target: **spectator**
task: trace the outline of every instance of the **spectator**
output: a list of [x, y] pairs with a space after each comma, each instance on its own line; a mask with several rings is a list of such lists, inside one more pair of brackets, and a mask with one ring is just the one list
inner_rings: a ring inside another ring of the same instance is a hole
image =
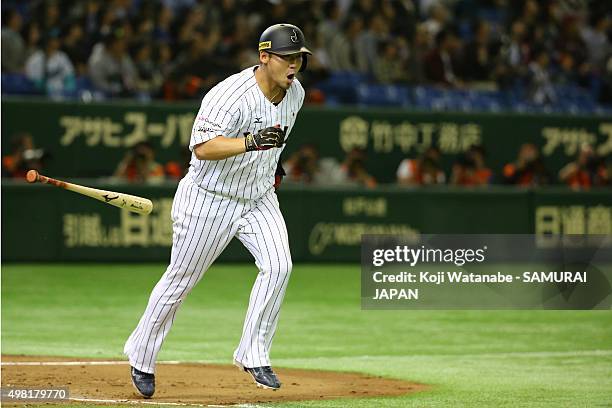
[[540, 14], [540, 7], [538, 4], [538, 0], [524, 0], [522, 1], [516, 1], [511, 3], [510, 6], [512, 10], [512, 20], [521, 21], [524, 25], [527, 32], [532, 33], [536, 27], [538, 23], [538, 18]]
[[419, 24], [416, 26], [414, 39], [410, 47], [410, 51], [407, 69], [411, 80], [416, 83], [422, 83], [426, 81], [425, 70], [425, 60], [427, 55], [430, 51], [432, 46], [432, 38], [424, 24]]
[[608, 32], [610, 28], [610, 16], [606, 14], [601, 14], [597, 13], [592, 15], [591, 20], [591, 24], [582, 28], [580, 32], [581, 37], [586, 46], [588, 53], [588, 60], [591, 65], [598, 68], [600, 71], [603, 69], [605, 62], [607, 56], [612, 52]]
[[[316, 95], [318, 93], [321, 98], [324, 98], [322, 92], [317, 88], [315, 84], [329, 78], [330, 57], [327, 53], [327, 48], [323, 41], [323, 36], [320, 31], [315, 31], [314, 29], [310, 31], [313, 36], [311, 42], [311, 50], [313, 50], [313, 55], [308, 57], [307, 69], [302, 74], [304, 79], [300, 79], [307, 91], [307, 101], [311, 103], [316, 102], [322, 102], [322, 99], [311, 98], [313, 91]], [[305, 28], [308, 29], [310, 25], [306, 24]], [[306, 38], [310, 38], [305, 32]]]
[[354, 149], [348, 152], [343, 162], [336, 170], [336, 174], [331, 174], [331, 179], [336, 181], [340, 184], [362, 186], [368, 188], [374, 188], [377, 184], [376, 179], [368, 173], [365, 167], [366, 155], [365, 151], [360, 149]]
[[396, 172], [397, 181], [399, 185], [406, 186], [444, 184], [446, 183], [446, 177], [440, 165], [441, 154], [438, 148], [434, 146], [429, 146], [418, 159], [404, 159], [400, 163]]
[[135, 60], [134, 62], [136, 71], [135, 90], [138, 94], [146, 100], [158, 95], [161, 89], [163, 78], [157, 64], [152, 60], [152, 45], [149, 43], [140, 43], [135, 48]]
[[101, 11], [101, 0], [87, 0], [85, 7], [84, 16], [84, 29], [86, 36], [93, 39], [95, 36], [99, 34], [101, 30], [100, 27], [99, 15]]
[[596, 154], [590, 145], [586, 144], [580, 147], [576, 160], [569, 163], [559, 171], [559, 180], [576, 190], [587, 190], [593, 186], [603, 186], [609, 184], [610, 176], [605, 161]]
[[39, 24], [35, 21], [32, 21], [24, 27], [23, 32], [23, 37], [25, 41], [25, 57], [24, 61], [28, 59], [33, 54], [41, 49], [41, 40], [42, 36]]
[[601, 88], [599, 96], [599, 101], [603, 103], [612, 104], [612, 54], [607, 59], [604, 69]]
[[492, 172], [485, 164], [485, 152], [483, 147], [479, 145], [471, 146], [466, 154], [462, 155], [453, 166], [451, 180], [451, 184], [463, 186], [484, 186], [490, 184], [492, 179]]
[[52, 30], [59, 28], [61, 23], [60, 20], [60, 9], [57, 0], [48, 0], [40, 3], [39, 16], [37, 19], [41, 24], [42, 33], [46, 33]]
[[13, 137], [11, 144], [11, 153], [2, 158], [2, 177], [19, 178], [24, 178], [28, 170], [33, 169], [39, 171], [43, 171], [45, 160], [49, 157], [44, 150], [35, 147], [32, 136], [28, 133], [20, 133]]
[[425, 26], [429, 33], [432, 38], [436, 38], [438, 34], [446, 27], [449, 22], [450, 16], [448, 9], [441, 3], [436, 3], [429, 8], [429, 12], [430, 16], [424, 23]]
[[155, 27], [153, 31], [153, 36], [156, 41], [172, 42], [172, 31], [171, 27], [173, 20], [174, 16], [171, 8], [162, 6], [159, 12], [157, 17], [157, 21]]
[[3, 18], [2, 22], [3, 26], [0, 34], [1, 42], [1, 66], [2, 72], [17, 73], [22, 72], [26, 56], [26, 50], [24, 41], [20, 33], [23, 21], [21, 16], [16, 10], [10, 9], [3, 13]]
[[379, 5], [380, 11], [388, 26], [388, 31], [397, 38], [412, 39], [414, 36], [414, 31], [417, 24], [416, 10], [412, 0], [399, 1], [393, 0], [384, 0]]
[[395, 83], [406, 82], [408, 78], [405, 65], [399, 56], [397, 45], [394, 41], [388, 41], [380, 44], [380, 56], [375, 60], [374, 71], [374, 75], [377, 82], [384, 83]]
[[144, 14], [140, 15], [133, 21], [134, 33], [132, 40], [134, 43], [151, 42], [154, 36], [155, 22], [153, 12], [149, 10]]
[[519, 20], [512, 22], [510, 36], [503, 36], [499, 58], [499, 62], [494, 73], [501, 88], [505, 88], [514, 87], [516, 82], [526, 75], [526, 67], [530, 51], [530, 47], [526, 41], [526, 26], [522, 21]]
[[358, 0], [353, 2], [352, 6], [349, 12], [350, 15], [358, 15], [364, 20], [369, 18], [376, 13], [375, 4], [375, 0]]
[[[287, 21], [293, 17], [290, 15], [288, 7], [287, 2], [279, 1], [273, 1], [270, 9], [268, 10], [271, 21]], [[236, 12], [235, 7], [230, 12], [233, 16]]]
[[75, 88], [75, 75], [74, 68], [67, 55], [60, 49], [61, 45], [59, 34], [59, 29], [54, 29], [48, 33], [44, 43], [44, 50], [40, 50], [36, 52], [27, 60], [25, 71], [28, 78], [35, 83], [36, 87], [51, 97], [62, 97], [66, 91], [73, 91]]
[[[102, 39], [106, 38], [111, 35], [112, 35], [114, 31], [118, 30], [120, 23], [114, 10], [111, 2], [106, 2], [104, 7], [100, 9], [99, 16], [99, 33]], [[126, 33], [123, 33], [124, 36]]]
[[572, 59], [572, 64], [575, 68], [575, 74], [578, 83], [586, 87], [590, 85], [592, 68], [588, 61], [588, 50], [586, 45], [580, 36], [579, 23], [578, 19], [574, 16], [568, 16], [563, 21], [559, 37], [557, 38], [556, 51], [560, 54]]
[[160, 0], [165, 7], [169, 8], [176, 14], [185, 10], [192, 10], [196, 5], [196, 0]]
[[83, 29], [83, 25], [80, 21], [76, 21], [69, 24], [64, 35], [62, 48], [72, 63], [78, 76], [84, 76], [88, 74], [87, 68], [88, 50], [88, 44], [85, 37]]
[[[189, 47], [192, 39], [197, 32], [203, 32], [206, 25], [206, 15], [204, 7], [195, 7], [188, 15], [180, 26], [177, 37], [178, 42], [177, 47], [180, 49], [184, 49]], [[249, 30], [243, 29], [245, 32]], [[228, 23], [227, 25], [232, 25]]]
[[190, 47], [177, 58], [177, 65], [171, 76], [177, 84], [179, 94], [184, 98], [191, 98], [200, 97], [202, 93], [209, 89], [216, 83], [224, 72], [237, 70], [232, 61], [215, 58], [216, 48], [220, 42], [221, 35], [219, 27], [214, 26], [208, 27], [205, 32], [196, 31], [191, 41]]
[[520, 148], [517, 160], [513, 163], [506, 164], [503, 169], [503, 176], [505, 184], [511, 184], [526, 187], [540, 186], [549, 184], [551, 180], [549, 173], [546, 169], [540, 155], [538, 148], [533, 143], [525, 143]]
[[559, 35], [559, 29], [561, 22], [561, 15], [559, 5], [559, 3], [555, 1], [550, 1], [543, 5], [541, 14], [539, 15], [537, 25], [533, 27], [529, 42], [533, 44], [538, 44], [543, 47], [554, 55], [555, 51], [555, 43], [556, 39]]
[[331, 45], [332, 52], [330, 54], [330, 67], [332, 71], [354, 71], [357, 66], [357, 62], [360, 57], [356, 55], [362, 51], [356, 49], [355, 44], [358, 35], [363, 27], [363, 20], [359, 17], [356, 16], [349, 19], [345, 25], [344, 30], [337, 34], [333, 39]]
[[97, 44], [90, 57], [88, 65], [91, 78], [95, 87], [104, 92], [112, 96], [125, 96], [132, 95], [135, 88], [136, 76], [136, 71], [132, 60], [127, 52], [127, 42], [122, 31], [118, 29], [108, 36], [102, 44]]
[[315, 182], [319, 177], [320, 170], [319, 167], [319, 152], [315, 145], [311, 144], [306, 144], [301, 146], [298, 150], [291, 155], [288, 160], [283, 163], [283, 167], [286, 173], [285, 181], [290, 182], [299, 182], [309, 184]]
[[444, 29], [439, 32], [436, 37], [436, 41], [437, 47], [427, 55], [425, 63], [425, 71], [427, 79], [436, 84], [451, 86], [460, 86], [461, 82], [457, 75], [460, 70], [457, 52], [460, 47], [459, 41], [456, 35], [452, 30]]
[[174, 52], [170, 44], [166, 43], [160, 43], [157, 47], [155, 54], [155, 61], [161, 73], [163, 78], [167, 78], [174, 69], [175, 68], [174, 57]]
[[341, 18], [342, 18], [340, 6], [337, 1], [327, 1], [324, 5], [324, 14], [325, 18], [321, 20], [317, 27], [317, 31], [319, 35], [321, 42], [326, 48], [326, 55], [331, 55], [335, 52], [332, 46], [333, 39], [340, 33], [341, 27]]
[[555, 91], [553, 87], [548, 69], [550, 61], [548, 53], [542, 48], [534, 51], [534, 60], [529, 65], [529, 97], [531, 101], [539, 105], [553, 103], [556, 99]]
[[148, 142], [140, 142], [127, 152], [115, 171], [114, 176], [119, 179], [130, 182], [134, 182], [157, 183], [163, 181], [164, 177], [164, 167], [155, 161], [155, 153], [152, 145]]
[[495, 56], [493, 52], [493, 46], [490, 40], [490, 25], [485, 21], [480, 20], [475, 26], [474, 33], [474, 39], [466, 46], [465, 53], [465, 68], [466, 79], [477, 81], [485, 81], [490, 80]]
[[[262, 8], [255, 0], [226, 0], [219, 2], [208, 0], [83, 0], [31, 0], [16, 3], [18, 10], [3, 10], [2, 42], [2, 71], [23, 73], [24, 62], [39, 49], [40, 32], [48, 33], [55, 28], [62, 28], [64, 49], [79, 76], [87, 74], [110, 96], [133, 96], [137, 94], [136, 71], [126, 67], [142, 47], [134, 45], [154, 41], [151, 59], [164, 58], [157, 67], [163, 76], [164, 92], [155, 92], [155, 96], [170, 99], [199, 97], [218, 78], [258, 61], [253, 35], [263, 25], [294, 18], [301, 21], [311, 47], [317, 48], [301, 78], [316, 95], [307, 101], [351, 104], [353, 97], [330, 71], [358, 71], [386, 83], [409, 80], [414, 84], [429, 83], [454, 87], [464, 87], [463, 81], [497, 80], [499, 86], [513, 92], [498, 103], [473, 103], [491, 110], [508, 101], [521, 108], [526, 96], [541, 104], [552, 102], [551, 93], [536, 91], [548, 74], [551, 84], [579, 85], [600, 94], [600, 103], [610, 100], [610, 79], [605, 65], [610, 51], [610, 28], [609, 1], [503, 0], [471, 1], [439, 0], [367, 0], [292, 2], [286, 3], [273, 1], [271, 6]], [[121, 31], [129, 53], [110, 63], [110, 44], [98, 44], [113, 37]], [[488, 20], [479, 22], [470, 43], [463, 47], [452, 27], [464, 37], [469, 37], [466, 22], [481, 18], [485, 14]], [[532, 53], [532, 46], [541, 47], [551, 60], [546, 68], [542, 68]], [[29, 92], [28, 86], [20, 87], [22, 78], [5, 75], [5, 80], [15, 78], [15, 92]], [[380, 58], [379, 43], [394, 44], [386, 47], [387, 57]], [[457, 94], [450, 91], [448, 105], [456, 106]], [[554, 108], [571, 109], [571, 105], [556, 102]], [[18, 36], [22, 18], [29, 24]], [[508, 28], [499, 24], [507, 18], [513, 22]], [[447, 98], [434, 101], [436, 105], [447, 105]], [[427, 98], [417, 103], [429, 106], [431, 101]], [[106, 75], [109, 65], [114, 66], [112, 75]], [[582, 23], [590, 15], [589, 26]], [[432, 44], [432, 35], [437, 37], [436, 43]], [[488, 84], [472, 84], [473, 88]]]
[[379, 49], [381, 44], [389, 40], [388, 26], [383, 16], [378, 13], [370, 18], [368, 29], [363, 31], [357, 35], [355, 42], [355, 47], [361, 51], [357, 55], [357, 63], [359, 71], [363, 73], [373, 73], [375, 69], [375, 64], [379, 55]]

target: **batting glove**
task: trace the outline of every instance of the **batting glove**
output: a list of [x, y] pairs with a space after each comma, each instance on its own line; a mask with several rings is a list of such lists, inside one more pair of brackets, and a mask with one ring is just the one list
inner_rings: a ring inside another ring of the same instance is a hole
[[259, 131], [258, 133], [245, 135], [245, 143], [246, 151], [266, 150], [277, 147], [281, 147], [284, 143], [285, 133], [282, 129], [275, 127], [269, 127]]

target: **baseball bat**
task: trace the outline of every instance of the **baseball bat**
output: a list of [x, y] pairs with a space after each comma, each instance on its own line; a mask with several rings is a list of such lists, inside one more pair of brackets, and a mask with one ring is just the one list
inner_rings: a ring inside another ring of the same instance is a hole
[[40, 174], [35, 170], [29, 170], [26, 175], [26, 180], [30, 183], [35, 183], [37, 182], [49, 184], [80, 194], [87, 196], [108, 204], [137, 213], [144, 214], [148, 214], [152, 211], [153, 205], [151, 200], [137, 196], [117, 192], [102, 190], [54, 179]]

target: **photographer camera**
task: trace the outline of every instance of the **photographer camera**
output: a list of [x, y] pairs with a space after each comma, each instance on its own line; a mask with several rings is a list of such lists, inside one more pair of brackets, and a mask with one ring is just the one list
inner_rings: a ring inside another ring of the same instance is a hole
[[368, 173], [365, 167], [366, 155], [365, 151], [361, 149], [356, 148], [347, 153], [344, 161], [339, 168], [340, 175], [340, 179], [343, 184], [354, 184], [363, 186], [369, 188], [374, 188], [377, 184], [376, 179]]
[[28, 133], [20, 133], [15, 136], [11, 142], [11, 153], [2, 158], [2, 177], [17, 178], [23, 179], [28, 170], [33, 169], [42, 172], [45, 162], [49, 158], [49, 154], [42, 149], [35, 147], [32, 136]]
[[130, 182], [158, 183], [164, 180], [164, 171], [163, 166], [154, 160], [155, 153], [152, 145], [148, 142], [140, 142], [127, 152], [114, 173], [114, 177]]
[[417, 186], [439, 184], [446, 184], [446, 177], [440, 163], [441, 159], [441, 153], [437, 146], [429, 146], [418, 158], [412, 159], [405, 159], [401, 161], [396, 172], [397, 181], [400, 186]]
[[290, 156], [288, 160], [283, 163], [283, 167], [287, 175], [286, 181], [293, 182], [301, 182], [309, 184], [316, 180], [319, 170], [319, 152], [315, 145], [311, 144], [304, 144], [299, 149]]
[[533, 143], [524, 143], [520, 148], [516, 162], [506, 164], [503, 169], [503, 178], [505, 183], [528, 187], [549, 184], [551, 179], [549, 174], [545, 167], [540, 155], [538, 148]]
[[462, 186], [486, 186], [491, 182], [492, 176], [492, 171], [486, 166], [484, 161], [485, 153], [483, 146], [479, 145], [472, 145], [465, 154], [461, 155], [453, 165], [451, 180], [451, 184]]

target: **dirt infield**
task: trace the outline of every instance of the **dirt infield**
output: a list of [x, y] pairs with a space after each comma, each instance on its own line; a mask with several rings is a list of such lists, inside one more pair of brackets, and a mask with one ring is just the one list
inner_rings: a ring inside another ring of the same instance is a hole
[[[398, 380], [352, 373], [275, 368], [283, 386], [279, 391], [264, 390], [257, 388], [248, 374], [241, 372], [234, 366], [172, 362], [165, 364], [159, 362], [156, 375], [156, 393], [152, 401], [164, 403], [215, 405], [253, 404], [269, 402], [375, 397], [404, 395], [426, 389], [424, 385]], [[76, 398], [111, 403], [143, 401], [135, 392], [130, 381], [128, 363], [120, 361], [99, 361], [86, 359], [22, 356], [8, 356], [2, 356], [2, 386], [35, 387], [68, 387], [71, 399]]]

